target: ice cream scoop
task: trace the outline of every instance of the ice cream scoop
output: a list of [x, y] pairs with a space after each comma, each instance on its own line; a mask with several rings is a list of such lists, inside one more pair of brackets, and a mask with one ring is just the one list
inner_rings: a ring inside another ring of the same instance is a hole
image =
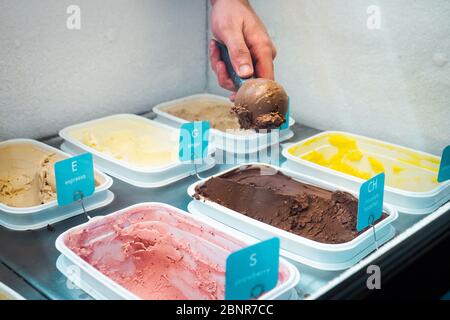
[[278, 128], [287, 121], [286, 116], [288, 110], [289, 100], [285, 90], [282, 86], [273, 80], [261, 78], [253, 78], [245, 80], [239, 77], [233, 67], [226, 46], [216, 41], [217, 45], [220, 49], [221, 57], [225, 64], [228, 72], [234, 84], [238, 90], [235, 101], [235, 106], [231, 109], [238, 117], [241, 128], [246, 129], [274, 129]]
[[288, 109], [288, 97], [283, 87], [272, 80], [260, 78], [246, 80], [238, 91], [235, 100], [235, 105], [232, 109], [238, 117], [241, 127], [245, 129], [275, 129], [280, 127], [286, 120], [286, 116]]

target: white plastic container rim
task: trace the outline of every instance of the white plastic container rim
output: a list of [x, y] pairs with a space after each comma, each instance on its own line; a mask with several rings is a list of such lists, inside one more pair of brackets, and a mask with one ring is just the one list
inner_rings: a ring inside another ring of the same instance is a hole
[[[164, 110], [175, 106], [178, 104], [201, 99], [206, 99], [221, 102], [230, 102], [227, 98], [221, 96], [209, 94], [197, 94], [173, 100], [156, 105], [152, 110], [160, 118], [164, 119], [173, 125], [180, 125], [189, 121], [172, 115]], [[226, 147], [227, 143], [225, 141], [225, 145], [220, 145], [215, 142], [214, 143], [215, 137], [224, 139], [227, 141], [245, 142], [251, 140], [256, 140], [263, 137], [268, 136], [268, 133], [259, 133], [253, 130], [244, 130], [237, 134], [228, 133], [214, 128], [210, 128], [213, 142], [217, 148], [223, 149], [227, 149]], [[254, 150], [248, 150], [248, 153], [256, 152], [269, 146], [274, 143], [280, 142], [293, 136], [293, 132], [287, 129], [285, 130], [287, 134], [280, 133], [280, 140], [258, 146], [258, 148]], [[289, 117], [289, 128], [296, 123], [293, 117]]]
[[[97, 162], [96, 167], [100, 169], [104, 172], [116, 178], [134, 186], [142, 188], [157, 188], [165, 186], [175, 182], [192, 175], [196, 173], [194, 166], [189, 170], [184, 170], [180, 173], [171, 175], [164, 177], [159, 176], [141, 180], [134, 179], [125, 172], [119, 172], [113, 168], [108, 168], [108, 166], [102, 165]], [[196, 168], [198, 173], [211, 169], [215, 166], [215, 160], [211, 157], [204, 159], [204, 163]], [[66, 152], [70, 154], [79, 154], [80, 150], [81, 149], [75, 148], [66, 142], [61, 145], [61, 149]]]
[[[115, 295], [111, 296], [111, 292], [104, 291], [105, 287], [95, 278], [86, 273], [75, 273], [73, 269], [74, 265], [68, 258], [61, 254], [58, 258], [56, 264], [58, 270], [70, 281], [77, 287], [85, 292], [95, 300], [121, 299], [122, 297]], [[295, 288], [288, 291], [277, 297], [277, 300], [298, 300], [298, 296], [297, 292]]]
[[[316, 172], [323, 173], [330, 177], [336, 179], [334, 182], [338, 184], [343, 181], [349, 181], [358, 186], [366, 180], [341, 172], [332, 169], [300, 158], [292, 155], [288, 151], [290, 148], [301, 145], [310, 140], [329, 134], [341, 134], [358, 139], [362, 139], [376, 143], [379, 143], [396, 148], [404, 149], [414, 153], [421, 154], [428, 157], [439, 158], [431, 154], [379, 140], [363, 136], [340, 131], [325, 131], [294, 143], [290, 143], [283, 146], [282, 154], [287, 160], [285, 167], [294, 172], [296, 168], [290, 165], [294, 164], [312, 169]], [[385, 186], [385, 193], [389, 198], [389, 193], [403, 197], [418, 200], [424, 200], [433, 199], [437, 197], [442, 196], [440, 200], [434, 200], [432, 206], [428, 207], [404, 207], [386, 199], [389, 202], [398, 208], [400, 212], [404, 213], [419, 214], [425, 214], [433, 212], [444, 203], [450, 200], [450, 180], [439, 184], [435, 189], [425, 192], [414, 192], [388, 186]], [[448, 189], [448, 195], [444, 195]]]
[[[24, 215], [40, 212], [53, 208], [58, 206], [56, 199], [40, 205], [29, 207], [13, 207], [0, 203], [0, 210], [11, 214]], [[0, 143], [0, 147], [7, 145], [22, 144], [30, 144], [40, 149], [52, 152], [70, 159], [71, 155], [53, 147], [38, 141], [30, 139], [12, 139]], [[100, 185], [96, 186], [94, 194], [106, 191], [112, 186], [113, 180], [102, 172], [94, 168], [95, 175], [99, 177], [104, 182]]]
[[[280, 255], [285, 258], [290, 262], [297, 263], [321, 270], [330, 271], [339, 271], [347, 269], [357, 263], [375, 249], [373, 242], [370, 246], [365, 247], [350, 259], [342, 263], [331, 263], [319, 261], [318, 259], [311, 259], [292, 252], [286, 249], [280, 248]], [[209, 208], [202, 208], [200, 203], [192, 200], [188, 205], [188, 211], [194, 215], [209, 219], [211, 225], [223, 228], [232, 228], [223, 222], [211, 218], [212, 215], [205, 214], [205, 210]], [[392, 227], [386, 232], [385, 236], [377, 239], [378, 244], [381, 245], [385, 243], [395, 235], [395, 229]], [[255, 236], [251, 236], [248, 234], [236, 229], [231, 229], [240, 234], [238, 238], [243, 239], [249, 238], [254, 239], [259, 239]]]
[[[178, 137], [178, 129], [144, 117], [132, 114], [117, 114], [66, 127], [58, 133], [65, 141], [60, 148], [70, 153], [75, 154], [82, 152], [91, 152], [96, 160], [96, 165], [108, 174], [137, 187], [148, 188], [155, 188], [165, 186], [196, 173], [193, 163], [182, 162], [178, 159], [165, 166], [146, 168], [135, 166], [124, 161], [118, 160], [111, 156], [96, 150], [69, 136], [71, 131], [90, 125], [95, 125], [95, 123], [109, 119], [118, 119], [122, 118], [135, 119], [148, 122], [155, 126], [167, 130]], [[197, 165], [197, 172], [201, 172], [214, 167], [215, 162], [212, 156], [214, 152], [213, 146], [208, 147], [208, 154], [203, 163]]]
[[5, 283], [0, 282], [0, 295], [4, 295], [5, 296], [9, 299], [14, 300], [25, 300], [24, 297], [19, 294], [9, 287], [4, 284]]
[[[290, 242], [297, 243], [302, 246], [309, 248], [311, 252], [310, 256], [315, 256], [314, 251], [321, 250], [326, 254], [334, 255], [339, 253], [360, 250], [352, 255], [354, 259], [350, 259], [347, 263], [323, 263], [319, 260], [312, 259], [305, 255], [301, 255], [284, 249], [283, 256], [296, 261], [318, 268], [325, 270], [340, 270], [345, 269], [356, 263], [355, 259], [360, 257], [362, 252], [368, 250], [368, 247], [358, 248], [365, 242], [373, 236], [373, 230], [369, 228], [365, 231], [349, 242], [337, 244], [330, 244], [318, 242], [289, 232], [254, 219], [209, 200], [202, 198], [198, 200], [193, 197], [194, 196], [196, 187], [204, 183], [210, 178], [220, 176], [236, 169], [251, 166], [259, 166], [268, 167], [280, 172], [300, 182], [310, 184], [331, 191], [339, 190], [347, 192], [358, 198], [356, 193], [321, 180], [310, 177], [282, 168], [267, 164], [253, 163], [239, 165], [198, 181], [189, 186], [187, 192], [190, 197], [193, 198], [193, 203], [204, 205], [196, 208], [190, 205], [189, 209], [193, 209], [198, 212], [190, 212], [205, 214], [216, 220], [216, 216], [206, 213], [206, 210], [214, 210], [223, 214], [231, 219], [224, 221], [217, 221], [223, 224], [233, 227], [234, 223], [226, 223], [229, 221], [238, 221], [246, 226], [245, 233], [252, 235], [251, 232], [260, 230], [273, 236], [280, 237], [283, 250], [283, 238]], [[389, 215], [387, 217], [375, 225], [376, 233], [385, 228], [390, 226], [392, 222], [398, 218], [398, 212], [394, 207], [388, 204], [383, 204], [383, 211]], [[388, 230], [384, 239], [378, 237], [378, 243], [381, 244], [382, 240], [386, 241], [394, 235], [392, 230]]]
[[[124, 299], [137, 300], [142, 299], [137, 296], [102, 273], [77, 255], [65, 245], [64, 240], [67, 235], [71, 232], [85, 228], [91, 223], [104, 217], [98, 216], [93, 219], [85, 223], [70, 229], [61, 234], [56, 240], [55, 245], [58, 251], [73, 264], [80, 268], [82, 272], [95, 278], [108, 290], [118, 295]], [[300, 280], [300, 273], [292, 264], [281, 258], [280, 259], [280, 264], [283, 264], [289, 272], [289, 276], [285, 281], [275, 288], [262, 295], [259, 300], [273, 300], [287, 293], [297, 285]], [[185, 211], [164, 203], [152, 202], [136, 204], [107, 215], [108, 217], [115, 216], [142, 206], [155, 205], [163, 207], [184, 215], [200, 223], [220, 231], [242, 241], [242, 239], [238, 238], [235, 234], [229, 230], [223, 231], [214, 226], [209, 224], [207, 220], [200, 217], [194, 216]], [[89, 283], [86, 287], [90, 288]]]

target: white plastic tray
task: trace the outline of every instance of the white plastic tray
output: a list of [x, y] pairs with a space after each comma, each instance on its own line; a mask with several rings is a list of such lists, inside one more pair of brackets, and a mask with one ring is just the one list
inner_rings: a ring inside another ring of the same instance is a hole
[[[287, 160], [281, 167], [307, 175], [313, 176], [333, 183], [339, 186], [347, 188], [355, 192], [359, 190], [361, 183], [365, 181], [360, 178], [331, 169], [300, 158], [292, 155], [288, 151], [289, 149], [297, 146], [327, 134], [343, 134], [350, 137], [367, 142], [367, 145], [382, 145], [438, 159], [438, 157], [412, 149], [370, 138], [344, 132], [334, 131], [326, 131], [296, 143], [288, 144], [283, 148], [282, 154]], [[450, 200], [450, 180], [440, 184], [433, 190], [426, 192], [412, 192], [392, 187], [385, 185], [384, 201], [398, 208], [398, 212], [409, 214], [428, 214], [436, 210], [445, 203]]]
[[[96, 150], [71, 137], [70, 132], [106, 119], [132, 118], [150, 122], [153, 125], [161, 127], [167, 130], [174, 135], [179, 135], [177, 129], [143, 117], [132, 114], [118, 114], [86, 122], [68, 127], [60, 131], [59, 135], [66, 141], [62, 144], [61, 149], [71, 154], [78, 154], [88, 152], [93, 154], [96, 166], [104, 172], [110, 175], [137, 187], [148, 188], [155, 188], [167, 185], [196, 173], [194, 164], [190, 163], [183, 163], [178, 160], [165, 166], [156, 168], [143, 168], [137, 167], [123, 161], [118, 160], [110, 156]], [[202, 165], [197, 165], [197, 172], [201, 172], [212, 168], [215, 164], [213, 157], [212, 159], [213, 148], [209, 148], [207, 157]]]
[[[217, 149], [223, 150], [230, 153], [243, 154], [251, 154], [267, 148], [271, 145], [287, 140], [293, 136], [293, 133], [291, 129], [279, 130], [279, 136], [273, 135], [272, 137], [270, 133], [258, 133], [253, 130], [242, 130], [242, 133], [234, 134], [225, 132], [212, 128], [211, 129], [211, 141]], [[226, 102], [230, 102], [227, 98], [220, 96], [208, 94], [198, 94], [156, 105], [153, 109], [153, 111], [157, 116], [156, 120], [177, 128], [182, 124], [188, 122], [188, 121], [170, 114], [165, 111], [167, 109], [182, 103], [209, 100], [209, 101]], [[289, 123], [290, 128], [296, 121], [290, 116]]]
[[[20, 208], [8, 206], [0, 202], [0, 225], [10, 229], [19, 231], [40, 229], [46, 226], [66, 219], [82, 213], [83, 211], [79, 203], [74, 203], [62, 207], [57, 205], [57, 199], [44, 204], [31, 207]], [[114, 198], [114, 194], [108, 190], [111, 186], [113, 182], [111, 178], [96, 169], [94, 174], [101, 179], [101, 185], [96, 187], [93, 195], [84, 199], [84, 204], [87, 211], [102, 207], [112, 202]], [[19, 144], [30, 144], [38, 148], [70, 158], [70, 155], [50, 146], [38, 141], [29, 139], [14, 139], [6, 141], [0, 143], [0, 146]]]
[[[140, 298], [114, 281], [103, 274], [76, 254], [65, 245], [64, 240], [67, 235], [74, 231], [82, 229], [92, 223], [96, 223], [104, 217], [97, 217], [90, 221], [68, 230], [59, 236], [56, 241], [55, 245], [57, 249], [61, 254], [57, 262], [57, 267], [71, 281], [95, 299], [123, 299], [136, 300]], [[283, 268], [288, 273], [288, 277], [284, 282], [277, 285], [277, 287], [262, 295], [259, 299], [264, 300], [271, 300], [276, 299], [285, 300], [291, 298], [295, 287], [300, 280], [300, 273], [293, 265], [281, 258], [280, 261], [280, 268]], [[151, 203], [143, 203], [134, 205], [108, 215], [108, 217], [117, 216], [126, 212], [142, 206], [155, 205], [170, 209], [170, 210], [211, 228], [219, 231], [239, 241], [249, 245], [257, 242], [257, 240], [252, 241], [248, 239], [244, 240], [237, 237], [233, 230], [221, 230], [209, 224], [206, 218], [192, 216], [186, 212], [166, 204], [153, 202]]]
[[0, 282], [0, 301], [3, 295], [6, 299], [11, 300], [25, 300], [22, 296], [4, 284], [5, 283]]
[[[259, 239], [275, 236], [280, 238], [283, 251], [282, 255], [290, 259], [318, 269], [333, 271], [342, 270], [352, 266], [376, 248], [373, 238], [373, 233], [372, 229], [367, 230], [351, 241], [340, 244], [330, 244], [322, 243], [305, 238], [272, 226], [249, 217], [211, 201], [203, 199], [198, 200], [194, 199], [189, 205], [188, 210], [195, 215], [205, 215], [219, 222]], [[375, 229], [378, 245], [385, 243], [395, 235], [395, 229], [390, 225], [398, 216], [397, 210], [392, 206], [385, 204], [383, 208], [388, 215], [385, 219], [376, 224]], [[342, 190], [350, 193], [357, 197], [355, 193], [324, 181], [296, 173], [276, 166], [264, 165], [273, 168], [298, 181], [317, 186], [330, 191]], [[188, 189], [188, 193], [192, 198], [195, 193], [195, 187], [202, 184], [210, 178], [206, 178], [191, 185]], [[212, 176], [219, 176], [240, 167], [245, 167], [251, 165], [257, 166], [262, 164], [253, 163], [238, 166]]]

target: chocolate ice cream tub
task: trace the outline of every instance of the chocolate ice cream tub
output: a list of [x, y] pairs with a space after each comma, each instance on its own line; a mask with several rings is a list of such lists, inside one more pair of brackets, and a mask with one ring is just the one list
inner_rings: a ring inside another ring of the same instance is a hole
[[[82, 213], [83, 211], [79, 203], [73, 203], [66, 206], [59, 206], [56, 199], [56, 193], [45, 179], [54, 174], [52, 162], [71, 157], [70, 155], [55, 148], [38, 141], [29, 139], [14, 139], [0, 142], [0, 152], [5, 151], [1, 156], [6, 160], [4, 164], [13, 167], [1, 172], [9, 176], [4, 177], [0, 176], [0, 199], [5, 198], [4, 202], [0, 201], [0, 225], [9, 229], [21, 231], [39, 229]], [[111, 178], [95, 168], [95, 178], [96, 186], [94, 194], [84, 199], [85, 210], [90, 211], [108, 205], [114, 199], [114, 195], [109, 189], [113, 182]], [[27, 175], [23, 171], [33, 154], [48, 155], [55, 158], [49, 164], [44, 161], [42, 165], [47, 167]], [[37, 203], [30, 203], [20, 192], [35, 189], [40, 182], [46, 190], [38, 190], [35, 195], [30, 195], [36, 198]], [[31, 155], [25, 155], [24, 150], [30, 150]], [[15, 198], [15, 192], [19, 192], [17, 200]], [[24, 201], [24, 206], [19, 202]], [[24, 158], [20, 156], [24, 152]]]
[[[281, 255], [296, 262], [319, 269], [332, 271], [349, 268], [395, 235], [395, 230], [391, 223], [398, 218], [397, 209], [387, 204], [383, 205], [384, 217], [374, 225], [377, 242], [375, 244], [373, 228], [369, 228], [359, 233], [351, 225], [356, 224], [357, 194], [327, 182], [278, 167], [259, 163], [252, 163], [235, 167], [192, 184], [187, 192], [193, 199], [187, 209], [195, 215], [206, 216], [224, 225], [255, 238], [262, 239], [273, 236], [279, 237], [281, 241]], [[265, 170], [262, 180], [257, 181], [239, 173], [249, 169]], [[229, 204], [214, 198], [216, 194], [238, 199], [235, 203], [239, 209], [231, 209]], [[286, 190], [286, 195], [281, 194], [270, 181], [275, 173], [285, 177], [278, 182], [281, 189]], [[294, 191], [298, 182], [309, 194], [312, 189], [311, 196], [305, 199], [303, 193]], [[233, 176], [236, 183], [227, 184], [223, 181]], [[329, 207], [321, 208], [321, 200]], [[271, 206], [278, 206], [278, 210], [271, 211]], [[284, 227], [283, 222], [289, 223], [289, 228]], [[214, 189], [202, 191], [207, 186]], [[325, 231], [321, 232], [321, 220]], [[272, 224], [264, 222], [272, 219]], [[333, 223], [334, 215], [338, 220]], [[288, 213], [297, 210], [297, 214]], [[266, 219], [260, 218], [265, 214]], [[261, 212], [260, 217], [256, 216]]]
[[[154, 107], [153, 111], [157, 116], [156, 120], [178, 128], [181, 124], [192, 121], [210, 121], [211, 127], [211, 140], [215, 147], [228, 153], [241, 154], [252, 154], [265, 149], [272, 145], [287, 140], [293, 136], [293, 131], [288, 128], [265, 133], [261, 132], [258, 133], [254, 130], [244, 130], [240, 128], [237, 118], [231, 111], [232, 104], [227, 98], [220, 96], [208, 94], [198, 94], [160, 104]], [[289, 123], [289, 128], [295, 123], [294, 119], [290, 116]], [[227, 132], [227, 129], [233, 130]]]
[[[224, 295], [225, 258], [232, 252], [259, 241], [255, 239], [243, 240], [237, 237], [232, 229], [224, 231], [212, 226], [202, 217], [195, 217], [186, 212], [166, 204], [153, 202], [136, 204], [105, 216], [95, 218], [86, 223], [66, 231], [57, 238], [55, 245], [61, 255], [57, 261], [57, 268], [77, 286], [96, 299], [222, 299]], [[300, 279], [300, 273], [295, 267], [284, 259], [280, 259], [279, 280], [276, 287], [260, 296], [260, 300], [287, 299], [295, 295], [295, 287]]]
[[400, 213], [415, 215], [429, 214], [450, 200], [450, 181], [438, 183], [437, 178], [439, 167], [440, 157], [423, 152], [378, 140], [345, 132], [333, 131], [326, 131], [298, 142], [290, 144], [284, 148], [282, 154], [288, 160], [283, 164], [285, 168], [323, 179], [357, 192], [361, 183], [380, 172], [384, 172], [386, 179], [384, 200], [397, 208]]
[[165, 186], [197, 173], [210, 169], [215, 165], [212, 155], [214, 151], [213, 147], [208, 148], [208, 154], [202, 164], [194, 164], [180, 161], [178, 156], [179, 130], [167, 125], [133, 114], [117, 114], [67, 127], [58, 134], [65, 140], [61, 147], [62, 150], [74, 155], [86, 152], [92, 153], [97, 167], [104, 172], [116, 178], [138, 187], [145, 188], [155, 188]]

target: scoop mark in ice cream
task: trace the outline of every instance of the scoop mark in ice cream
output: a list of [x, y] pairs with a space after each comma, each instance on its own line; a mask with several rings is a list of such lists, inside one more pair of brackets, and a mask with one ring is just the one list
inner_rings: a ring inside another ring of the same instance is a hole
[[53, 167], [54, 163], [63, 158], [53, 153], [45, 152], [30, 145], [17, 145], [1, 148], [0, 153], [0, 202], [12, 207], [28, 207], [43, 204], [56, 199], [56, 185]]
[[232, 109], [236, 114], [239, 120], [240, 126], [245, 129], [275, 129], [280, 127], [286, 120], [286, 116], [288, 108], [288, 97], [283, 87], [275, 81], [261, 78], [245, 80], [244, 84], [238, 90], [235, 101], [235, 105]]
[[248, 166], [243, 169], [238, 169], [210, 179], [196, 188], [195, 198], [210, 200], [247, 216], [284, 230], [315, 241], [334, 244], [348, 242], [358, 236], [356, 229], [357, 212], [358, 202], [354, 196], [348, 193], [340, 191], [333, 192], [296, 181], [280, 172], [270, 175], [261, 174], [261, 169], [268, 170], [263, 166]]

